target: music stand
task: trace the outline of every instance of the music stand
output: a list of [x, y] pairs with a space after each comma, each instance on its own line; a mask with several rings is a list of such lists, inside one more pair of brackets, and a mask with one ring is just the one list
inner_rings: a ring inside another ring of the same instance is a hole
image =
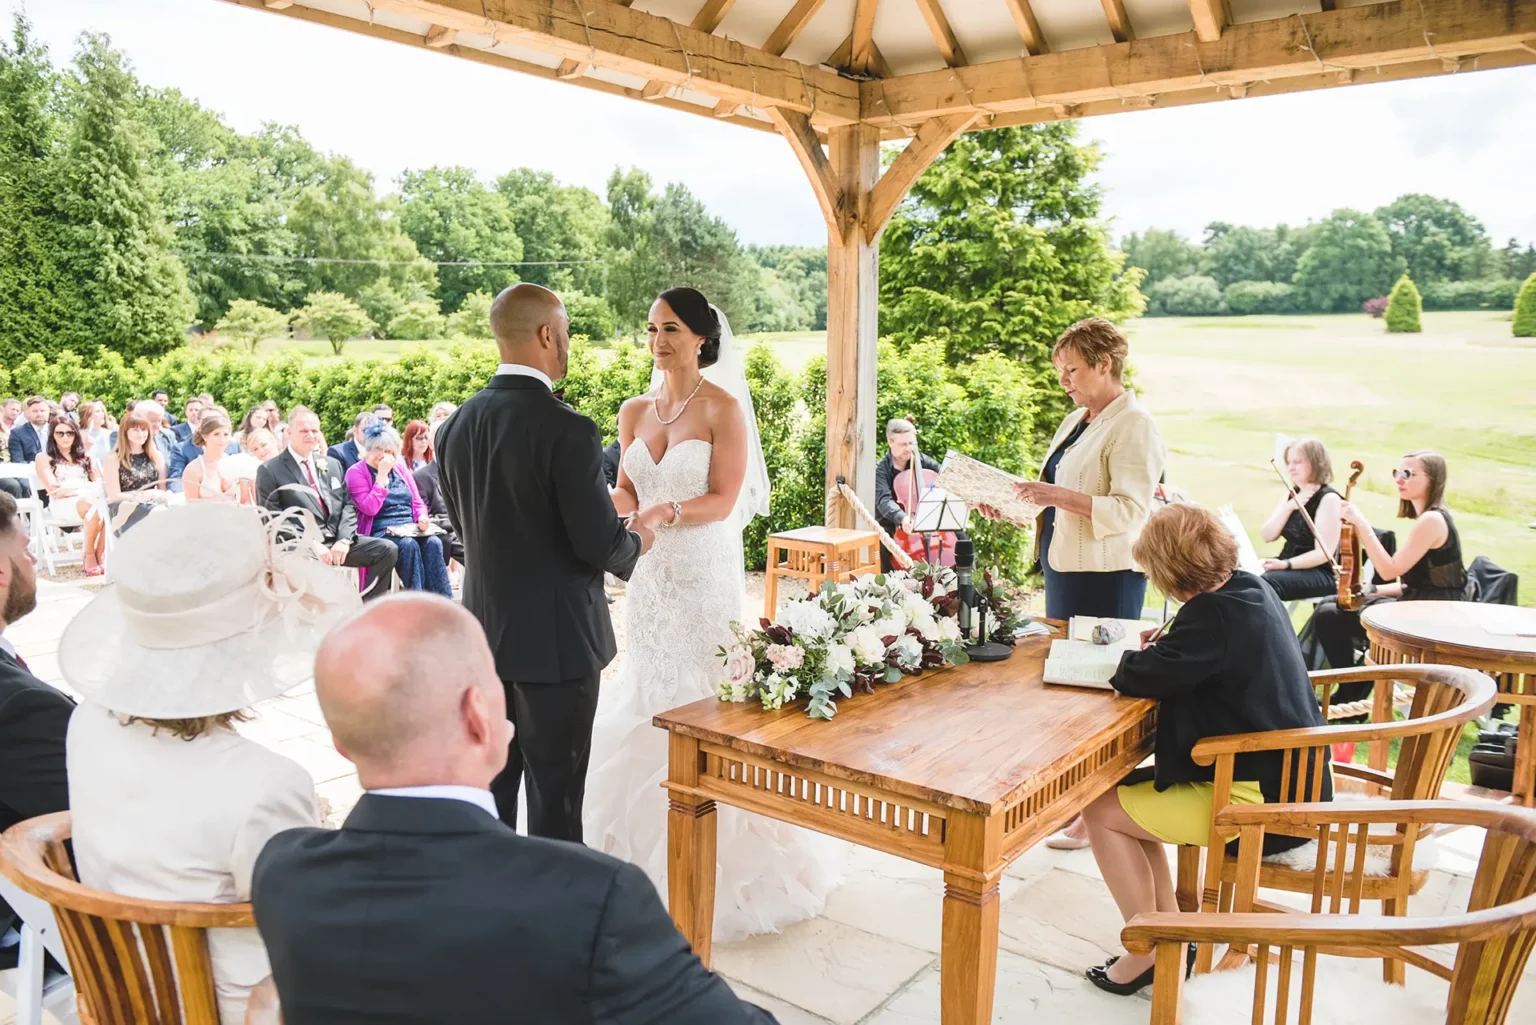
[[[929, 550], [929, 535], [941, 532], [951, 532], [964, 530], [968, 521], [969, 510], [963, 501], [936, 487], [930, 486], [919, 498], [912, 532], [923, 536], [926, 556], [930, 562], [935, 562], [934, 553]], [[944, 546], [940, 538], [938, 554], [941, 558]]]

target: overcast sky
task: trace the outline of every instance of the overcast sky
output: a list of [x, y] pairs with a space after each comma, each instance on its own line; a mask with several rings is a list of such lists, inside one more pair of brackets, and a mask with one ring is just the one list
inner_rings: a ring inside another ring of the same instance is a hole
[[[615, 165], [641, 167], [659, 181], [681, 180], [747, 242], [825, 244], [821, 217], [788, 147], [771, 135], [208, 0], [29, 0], [26, 11], [57, 63], [69, 59], [80, 31], [106, 31], [150, 85], [178, 87], [247, 132], [267, 121], [296, 124], [315, 145], [351, 156], [387, 187], [404, 168], [463, 163], [489, 178], [517, 165], [531, 166], [600, 192]], [[1107, 157], [1100, 176], [1115, 234], [1152, 227], [1174, 228], [1195, 239], [1212, 219], [1242, 224], [1304, 223], [1345, 205], [1369, 210], [1406, 191], [1425, 192], [1454, 199], [1483, 221], [1498, 246], [1511, 236], [1536, 241], [1536, 66], [1086, 119], [1082, 137], [1101, 141]]]

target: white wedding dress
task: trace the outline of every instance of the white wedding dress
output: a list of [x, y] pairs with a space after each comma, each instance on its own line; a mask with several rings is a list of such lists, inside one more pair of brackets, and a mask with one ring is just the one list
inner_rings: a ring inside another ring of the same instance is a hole
[[[740, 531], [729, 521], [658, 529], [654, 547], [640, 558], [627, 588], [627, 648], [617, 679], [602, 691], [594, 732], [584, 813], [584, 834], [587, 845], [643, 867], [666, 900], [667, 798], [661, 785], [667, 774], [667, 733], [651, 723], [653, 715], [715, 694], [723, 669], [717, 650], [729, 640], [729, 624], [743, 616], [744, 582]], [[717, 814], [717, 878], [714, 936], [718, 942], [775, 930], [820, 913], [840, 879], [847, 848], [840, 840], [721, 805]], [[708, 493], [712, 443], [697, 438], [672, 445], [657, 465], [643, 440], [636, 438], [622, 456], [642, 509], [660, 502], [685, 501]]]

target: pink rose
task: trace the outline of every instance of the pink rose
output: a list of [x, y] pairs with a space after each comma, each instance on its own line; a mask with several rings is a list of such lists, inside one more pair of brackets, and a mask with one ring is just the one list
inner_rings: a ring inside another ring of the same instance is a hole
[[766, 656], [777, 672], [790, 672], [801, 667], [804, 663], [804, 651], [799, 646], [791, 645], [770, 645], [766, 650]]
[[753, 678], [756, 668], [755, 660], [750, 650], [743, 647], [733, 647], [728, 654], [726, 665], [728, 676], [731, 682], [738, 685], [747, 683]]

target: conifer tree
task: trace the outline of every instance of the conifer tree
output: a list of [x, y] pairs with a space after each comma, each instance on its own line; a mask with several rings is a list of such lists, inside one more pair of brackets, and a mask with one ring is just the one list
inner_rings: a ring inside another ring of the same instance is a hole
[[1513, 326], [1513, 336], [1518, 337], [1536, 337], [1536, 273], [1532, 273], [1524, 282], [1518, 294], [1514, 309]]
[[1407, 274], [1403, 274], [1399, 279], [1391, 291], [1384, 315], [1387, 333], [1421, 333], [1422, 298], [1417, 288]]

